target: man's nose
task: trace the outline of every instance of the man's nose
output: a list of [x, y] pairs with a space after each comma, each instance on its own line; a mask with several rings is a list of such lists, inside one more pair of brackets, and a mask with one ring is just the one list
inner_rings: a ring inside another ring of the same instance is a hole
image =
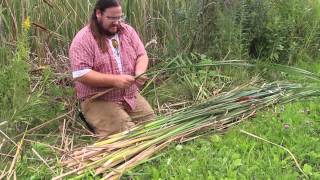
[[113, 25], [120, 25], [120, 20], [117, 20], [113, 22]]

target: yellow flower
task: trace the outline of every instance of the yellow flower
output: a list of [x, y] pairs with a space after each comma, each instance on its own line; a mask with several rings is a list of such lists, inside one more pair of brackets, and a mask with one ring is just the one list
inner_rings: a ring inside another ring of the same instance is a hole
[[29, 15], [24, 21], [23, 23], [23, 27], [25, 31], [28, 31], [29, 30], [31, 25], [30, 19]]

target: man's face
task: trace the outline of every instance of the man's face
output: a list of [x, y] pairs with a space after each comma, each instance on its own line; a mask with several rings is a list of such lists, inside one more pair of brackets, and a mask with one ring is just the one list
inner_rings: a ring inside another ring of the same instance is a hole
[[107, 34], [111, 35], [117, 33], [119, 28], [120, 22], [122, 19], [122, 10], [121, 6], [119, 6], [115, 7], [107, 8], [104, 12], [97, 10], [96, 14], [98, 22], [100, 26], [105, 32]]

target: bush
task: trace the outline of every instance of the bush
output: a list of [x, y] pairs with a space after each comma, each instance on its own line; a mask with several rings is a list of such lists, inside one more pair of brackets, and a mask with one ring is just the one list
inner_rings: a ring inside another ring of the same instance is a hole
[[24, 130], [26, 126], [31, 124], [34, 126], [56, 114], [57, 108], [59, 107], [59, 103], [52, 103], [49, 97], [44, 93], [46, 89], [50, 84], [48, 80], [52, 77], [52, 73], [50, 73], [50, 69], [48, 69], [38, 77], [33, 76], [30, 74], [31, 70], [31, 66], [29, 56], [30, 52], [29, 43], [29, 29], [30, 27], [27, 22], [24, 26], [23, 33], [19, 36], [17, 44], [16, 51], [11, 59], [7, 60], [4, 64], [0, 64], [0, 97], [1, 95], [0, 104], [0, 123], [6, 120], [11, 128], [17, 127], [18, 132]]
[[203, 46], [209, 46], [210, 50], [207, 53], [221, 58], [225, 54], [230, 50], [232, 58], [251, 59], [264, 59], [272, 62], [292, 64], [300, 60], [313, 59], [319, 56], [319, 43], [320, 37], [319, 30], [320, 16], [319, 12], [320, 8], [318, 1], [311, 0], [307, 1], [293, 0], [283, 1], [239, 0], [237, 1], [232, 1], [228, 4], [224, 3], [217, 3], [217, 6], [207, 15], [207, 19], [215, 14], [218, 14], [211, 27], [205, 33], [209, 34], [209, 40], [213, 40], [211, 44], [203, 44]]

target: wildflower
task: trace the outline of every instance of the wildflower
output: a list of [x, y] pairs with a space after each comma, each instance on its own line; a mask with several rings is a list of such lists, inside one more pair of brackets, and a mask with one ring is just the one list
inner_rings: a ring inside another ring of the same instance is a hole
[[284, 128], [287, 129], [291, 126], [288, 124], [284, 124]]
[[31, 25], [30, 19], [29, 15], [24, 21], [23, 24], [23, 28], [26, 32], [27, 31], [29, 30]]

